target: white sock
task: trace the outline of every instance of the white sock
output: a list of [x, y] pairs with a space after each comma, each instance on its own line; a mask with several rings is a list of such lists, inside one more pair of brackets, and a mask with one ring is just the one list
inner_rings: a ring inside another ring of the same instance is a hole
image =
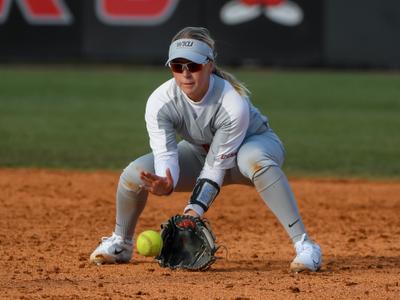
[[146, 205], [148, 192], [144, 190], [137, 192], [132, 191], [128, 189], [120, 182], [119, 182], [116, 195], [116, 223], [114, 233], [126, 239], [132, 239], [137, 221], [145, 206]]
[[293, 243], [295, 243], [300, 240], [303, 234], [306, 233], [295, 199], [286, 176], [280, 168], [276, 166], [272, 166], [254, 175], [253, 182], [257, 190], [264, 201], [272, 211], [287, 232]]

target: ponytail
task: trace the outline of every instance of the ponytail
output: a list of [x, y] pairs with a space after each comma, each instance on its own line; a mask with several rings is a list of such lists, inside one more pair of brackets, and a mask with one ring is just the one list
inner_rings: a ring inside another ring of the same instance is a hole
[[233, 75], [230, 73], [225, 71], [220, 68], [215, 64], [213, 72], [216, 75], [228, 81], [241, 96], [248, 97], [250, 96], [250, 92], [248, 88]]

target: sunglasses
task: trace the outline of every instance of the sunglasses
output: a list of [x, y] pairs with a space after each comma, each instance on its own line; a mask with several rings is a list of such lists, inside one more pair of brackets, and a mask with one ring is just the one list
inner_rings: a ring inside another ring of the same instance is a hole
[[198, 64], [193, 62], [183, 63], [176, 63], [170, 62], [169, 65], [170, 69], [171, 67], [172, 72], [177, 73], [183, 73], [184, 69], [188, 70], [189, 72], [194, 73], [202, 70], [203, 66], [208, 63], [208, 59], [206, 62], [202, 64]]

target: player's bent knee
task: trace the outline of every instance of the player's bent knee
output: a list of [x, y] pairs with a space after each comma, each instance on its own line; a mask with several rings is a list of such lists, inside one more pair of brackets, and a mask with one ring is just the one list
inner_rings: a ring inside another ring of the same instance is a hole
[[250, 157], [245, 157], [244, 159], [240, 159], [238, 156], [238, 166], [240, 171], [243, 175], [244, 176], [248, 178], [253, 182], [255, 177], [263, 173], [267, 170], [272, 166], [277, 166], [277, 163], [276, 163], [270, 159], [261, 157], [254, 159]]
[[119, 182], [119, 186], [125, 189], [130, 191], [139, 192], [141, 188], [141, 184], [140, 175], [138, 171], [136, 171], [136, 169], [131, 167], [132, 164], [131, 164], [125, 168], [120, 177]]
[[279, 166], [280, 162], [275, 159], [274, 156], [264, 152], [260, 149], [255, 148], [251, 150], [248, 146], [246, 149], [240, 149], [237, 157], [237, 161], [238, 167], [243, 176], [247, 177], [252, 181], [254, 181], [254, 177], [265, 172], [269, 167], [274, 166]]
[[265, 154], [252, 150], [254, 151], [246, 152], [239, 152], [237, 157], [237, 161], [238, 167], [241, 173], [246, 177], [252, 180], [254, 176], [254, 174], [258, 172], [265, 167], [268, 167], [269, 163], [267, 162], [263, 159], [264, 155]]
[[120, 177], [119, 181], [119, 185], [123, 187], [124, 189], [136, 192], [139, 192], [141, 189], [142, 184], [143, 184], [141, 179], [140, 178], [140, 173], [143, 171], [148, 171], [153, 172], [152, 170], [148, 170], [145, 165], [140, 163], [140, 159], [139, 159], [130, 163], [123, 171]]

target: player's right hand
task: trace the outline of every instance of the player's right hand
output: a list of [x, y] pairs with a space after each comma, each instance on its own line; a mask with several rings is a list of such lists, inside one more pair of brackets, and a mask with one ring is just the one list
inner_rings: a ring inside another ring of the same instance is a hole
[[140, 177], [144, 184], [143, 187], [145, 189], [153, 194], [161, 196], [164, 195], [168, 195], [172, 193], [173, 189], [173, 179], [169, 167], [166, 171], [166, 177], [162, 177], [149, 172], [142, 171], [140, 174]]

